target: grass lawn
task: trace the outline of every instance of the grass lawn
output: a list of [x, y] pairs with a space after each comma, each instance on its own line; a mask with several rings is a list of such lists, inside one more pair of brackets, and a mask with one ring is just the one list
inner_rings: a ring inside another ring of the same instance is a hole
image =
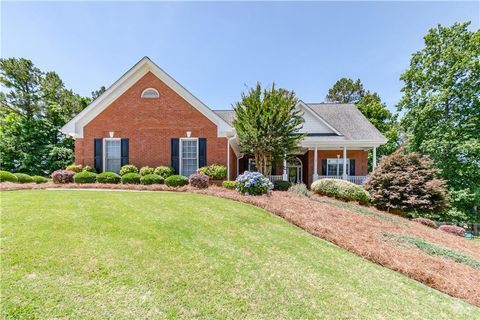
[[308, 234], [300, 229], [258, 208], [233, 201], [195, 194], [158, 192], [38, 191], [1, 192], [2, 278], [1, 318], [131, 318], [140, 319], [163, 318], [259, 318], [390, 319], [480, 319], [480, 309], [434, 290], [397, 273], [369, 262], [342, 249]]

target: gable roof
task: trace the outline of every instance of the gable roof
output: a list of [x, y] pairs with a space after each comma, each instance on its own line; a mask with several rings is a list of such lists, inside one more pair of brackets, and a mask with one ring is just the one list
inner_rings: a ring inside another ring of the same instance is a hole
[[344, 136], [345, 140], [378, 141], [376, 142], [386, 143], [387, 139], [383, 135], [361, 112], [354, 104], [343, 104], [321, 103], [308, 103], [307, 105], [316, 113], [334, 127]]
[[157, 65], [149, 58], [145, 56], [131, 68], [121, 77], [115, 82], [101, 95], [60, 129], [62, 132], [74, 137], [83, 138], [83, 128], [92, 120], [147, 73], [151, 72], [169, 87], [210, 120], [217, 126], [217, 136], [228, 136], [233, 135], [232, 127], [223, 119], [209, 108]]
[[[330, 141], [370, 141], [373, 143], [382, 144], [388, 141], [383, 135], [358, 109], [354, 104], [311, 103], [307, 103], [299, 102], [313, 112], [337, 134], [336, 136], [315, 136], [315, 140]], [[233, 110], [213, 110], [227, 122], [232, 125], [235, 114]]]

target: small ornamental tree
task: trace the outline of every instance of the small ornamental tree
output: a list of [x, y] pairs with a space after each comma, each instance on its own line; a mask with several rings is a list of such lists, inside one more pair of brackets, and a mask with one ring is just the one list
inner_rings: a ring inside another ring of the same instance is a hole
[[375, 169], [365, 184], [365, 188], [370, 194], [373, 204], [380, 209], [400, 213], [418, 212], [417, 216], [426, 213], [426, 214], [441, 211], [447, 208], [449, 204], [446, 186], [447, 182], [444, 180], [436, 178], [439, 169], [434, 168], [431, 160], [426, 156], [422, 156], [417, 153], [411, 153], [405, 154], [403, 149], [401, 148], [389, 156], [383, 159]]
[[256, 87], [249, 90], [248, 93], [243, 93], [241, 100], [234, 105], [235, 117], [233, 124], [239, 138], [239, 146], [242, 153], [254, 156], [257, 170], [264, 175], [270, 174], [272, 162], [297, 149], [299, 143], [305, 136], [298, 131], [302, 128], [304, 120], [302, 112], [296, 108], [298, 101], [294, 92], [275, 88], [275, 85], [268, 89], [262, 89], [258, 82]]

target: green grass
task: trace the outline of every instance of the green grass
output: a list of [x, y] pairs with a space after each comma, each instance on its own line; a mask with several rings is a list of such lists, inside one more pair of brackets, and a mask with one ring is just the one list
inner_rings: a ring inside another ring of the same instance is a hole
[[480, 269], [480, 261], [469, 255], [429, 242], [417, 237], [413, 236], [403, 235], [384, 232], [382, 236], [388, 240], [392, 240], [401, 244], [413, 246], [428, 254], [433, 256], [437, 256], [455, 261], [456, 262], [464, 264], [473, 268]]
[[186, 193], [73, 191], [30, 191], [1, 192], [2, 224], [2, 240], [1, 317], [22, 319], [71, 318], [130, 318], [141, 319], [166, 318], [309, 319], [473, 319], [480, 318], [480, 310], [458, 299], [452, 298], [399, 274], [369, 262], [338, 247], [310, 235], [277, 217], [255, 207], [224, 199]]

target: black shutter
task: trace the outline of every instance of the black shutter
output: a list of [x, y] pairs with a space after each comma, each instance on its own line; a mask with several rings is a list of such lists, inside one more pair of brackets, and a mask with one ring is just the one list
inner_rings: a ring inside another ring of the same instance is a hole
[[121, 139], [121, 166], [123, 166], [129, 164], [129, 139]]
[[172, 138], [171, 141], [171, 165], [174, 169], [177, 175], [178, 173], [179, 175], [179, 139], [177, 138]]
[[103, 147], [102, 144], [102, 139], [94, 139], [94, 166], [97, 172], [99, 173], [103, 171], [103, 167], [102, 163], [103, 159], [102, 152]]
[[349, 175], [354, 176], [355, 176], [355, 160], [351, 159], [349, 165], [350, 166], [349, 170], [349, 172], [350, 170]]
[[277, 163], [276, 161], [272, 161], [271, 171], [271, 175], [276, 175]]
[[327, 174], [327, 159], [322, 159], [322, 168], [321, 172], [322, 176], [326, 176]]
[[199, 168], [203, 167], [207, 165], [207, 139], [205, 138], [199, 138], [198, 143], [199, 147], [199, 151], [198, 155], [199, 159]]

